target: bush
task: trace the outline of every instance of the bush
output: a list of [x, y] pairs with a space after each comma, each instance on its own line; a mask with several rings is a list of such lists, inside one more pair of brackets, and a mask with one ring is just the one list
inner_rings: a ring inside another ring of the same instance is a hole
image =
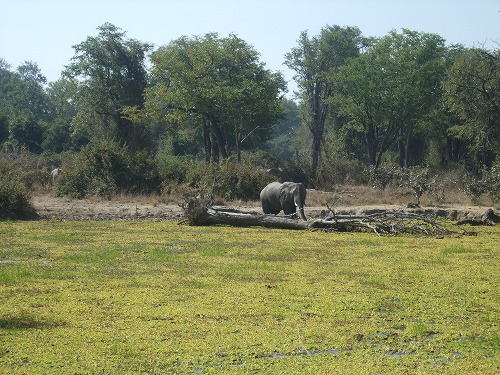
[[500, 201], [500, 157], [497, 157], [495, 161], [489, 171], [484, 172], [483, 177], [484, 181], [485, 189], [489, 196], [492, 204], [495, 205]]
[[159, 173], [163, 180], [162, 187], [162, 193], [166, 195], [171, 195], [177, 193], [182, 193], [190, 195], [195, 195], [200, 192], [205, 193], [211, 193], [216, 197], [226, 200], [233, 200], [237, 199], [248, 200], [255, 200], [259, 199], [259, 195], [262, 188], [270, 182], [274, 181], [277, 178], [259, 168], [244, 164], [237, 164], [230, 160], [223, 161], [219, 164], [208, 164], [203, 161], [197, 161], [175, 156], [164, 156], [157, 156], [157, 162]]
[[0, 153], [0, 174], [8, 174], [21, 182], [27, 189], [31, 189], [37, 186], [43, 186], [47, 184], [49, 180], [49, 174], [47, 165], [47, 161], [44, 157], [21, 150], [17, 150], [9, 153], [4, 152]]
[[28, 190], [19, 177], [4, 173], [0, 173], [0, 219], [21, 219], [34, 218], [36, 217], [36, 213], [31, 203], [31, 198]]
[[68, 196], [79, 199], [90, 196], [97, 196], [108, 198], [117, 193], [150, 193], [159, 191], [160, 183], [160, 177], [153, 159], [144, 153], [131, 154], [126, 146], [121, 146], [111, 141], [102, 141], [95, 143], [91, 143], [81, 150], [69, 164], [63, 167], [64, 172], [58, 184], [56, 192], [58, 196]]
[[399, 179], [401, 176], [399, 168], [392, 166], [379, 166], [377, 169], [373, 166], [369, 166], [364, 172], [365, 175], [369, 176], [369, 181], [372, 187], [381, 189], [385, 189], [389, 185], [394, 182], [395, 179]]
[[229, 161], [219, 165], [213, 165], [204, 176], [203, 185], [208, 186], [213, 185], [214, 189], [214, 194], [228, 200], [242, 199], [243, 200], [258, 200], [263, 187], [275, 180], [275, 177], [266, 172], [254, 167], [242, 164], [236, 164]]
[[497, 204], [500, 199], [500, 158], [497, 158], [489, 170], [483, 170], [480, 176], [470, 174], [466, 175], [464, 182], [464, 189], [466, 194], [471, 197], [472, 201], [476, 204], [478, 202], [480, 197], [484, 194], [488, 194], [489, 197], [493, 205]]
[[420, 207], [420, 200], [423, 194], [431, 190], [434, 183], [431, 179], [429, 170], [428, 168], [415, 166], [416, 167], [411, 167], [406, 171], [402, 173], [401, 182], [402, 180], [402, 186], [410, 189], [413, 191], [416, 201], [416, 205]]
[[324, 164], [319, 172], [322, 174], [321, 178], [324, 183], [323, 188], [333, 190], [335, 186], [342, 185], [361, 185], [369, 183], [369, 176], [366, 172], [366, 166], [359, 161], [355, 160], [342, 159], [332, 159], [330, 164]]

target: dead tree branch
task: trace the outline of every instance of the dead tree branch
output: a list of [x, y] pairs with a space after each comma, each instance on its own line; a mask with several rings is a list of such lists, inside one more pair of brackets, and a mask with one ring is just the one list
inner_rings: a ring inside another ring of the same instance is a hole
[[343, 232], [371, 231], [379, 235], [393, 235], [406, 233], [430, 236], [449, 234], [453, 232], [444, 228], [429, 217], [425, 215], [400, 211], [392, 211], [363, 215], [333, 215], [325, 219], [316, 219], [305, 222], [292, 217], [266, 215], [250, 211], [242, 211], [237, 209], [219, 206], [211, 206], [208, 199], [199, 198], [188, 198], [183, 206], [187, 222], [191, 225], [226, 225], [242, 227], [258, 226], [262, 227], [300, 230], [309, 229], [318, 229]]

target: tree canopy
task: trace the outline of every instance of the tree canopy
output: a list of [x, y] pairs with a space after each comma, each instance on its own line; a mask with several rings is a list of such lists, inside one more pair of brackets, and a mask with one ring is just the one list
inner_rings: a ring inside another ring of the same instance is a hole
[[463, 138], [471, 142], [471, 146], [478, 154], [482, 164], [489, 168], [495, 157], [499, 155], [500, 141], [500, 49], [492, 52], [477, 48], [464, 51], [457, 57], [448, 72], [448, 77], [444, 85], [447, 103], [452, 111], [460, 118], [461, 122], [451, 127], [451, 131], [458, 137]]
[[[287, 84], [282, 73], [268, 69], [255, 48], [235, 34], [224, 36], [212, 33], [196, 36], [182, 36], [158, 47], [129, 37], [125, 31], [109, 22], [97, 28], [97, 33], [74, 46], [74, 55], [57, 81], [48, 83], [35, 62], [27, 61], [14, 69], [0, 57], [0, 151], [27, 150], [35, 154], [63, 155], [67, 152], [76, 154], [105, 149], [107, 144], [129, 163], [141, 161], [141, 166], [150, 166], [163, 157], [195, 159], [216, 164], [224, 160], [250, 163], [264, 169], [286, 166], [291, 172], [286, 176], [322, 188], [330, 176], [353, 175], [364, 177], [366, 170], [378, 170], [385, 166], [405, 171], [413, 167], [451, 168], [458, 164], [478, 178], [486, 171], [496, 171], [500, 162], [500, 95], [499, 50], [456, 45], [448, 46], [442, 36], [405, 29], [394, 30], [379, 38], [366, 37], [354, 26], [325, 25], [316, 36], [303, 31], [284, 58], [284, 64], [294, 71], [298, 89], [293, 99], [285, 97]], [[165, 169], [176, 163], [163, 160]], [[151, 181], [158, 181], [153, 170]]]
[[399, 154], [399, 166], [406, 169], [409, 165], [411, 140], [418, 123], [430, 114], [431, 109], [441, 97], [441, 86], [445, 71], [444, 52], [445, 54], [444, 40], [437, 35], [419, 33], [404, 29], [401, 34], [393, 31], [383, 38], [373, 40], [366, 50], [357, 58], [344, 65], [329, 78], [341, 88], [330, 100], [339, 105], [340, 113], [351, 120], [350, 126], [362, 133], [366, 143], [367, 159], [370, 164], [376, 167], [380, 165], [383, 154], [397, 142]]
[[206, 159], [218, 160], [219, 156], [226, 158], [234, 151], [240, 161], [240, 152], [244, 142], [249, 143], [251, 139], [264, 140], [271, 126], [282, 117], [283, 111], [280, 100], [285, 90], [285, 83], [281, 74], [265, 69], [264, 64], [259, 61], [259, 55], [251, 46], [235, 35], [222, 38], [213, 33], [200, 37], [182, 37], [159, 49], [152, 55], [152, 87], [146, 90], [147, 111], [160, 120], [170, 124], [178, 125], [189, 118], [202, 130]]
[[307, 31], [302, 32], [298, 41], [298, 46], [293, 48], [285, 57], [285, 64], [296, 72], [295, 78], [299, 88], [299, 97], [303, 106], [303, 116], [312, 136], [311, 157], [311, 165], [312, 175], [316, 174], [318, 166], [325, 125], [329, 109], [328, 99], [333, 95], [337, 88], [334, 81], [328, 79], [329, 75], [334, 74], [337, 69], [345, 64], [350, 59], [358, 56], [364, 43], [360, 30], [356, 27], [341, 27], [337, 25], [324, 27], [318, 36], [309, 37]]
[[142, 107], [144, 103], [143, 94], [147, 84], [147, 73], [145, 65], [146, 54], [153, 46], [136, 40], [126, 38], [126, 33], [108, 22], [98, 28], [99, 32], [98, 37], [89, 37], [81, 43], [74, 46], [75, 54], [67, 68], [65, 74], [74, 79], [80, 79], [78, 94], [79, 110], [73, 120], [73, 132], [75, 137], [92, 139], [94, 137], [115, 139], [128, 144], [134, 148], [143, 147], [144, 135], [141, 128], [135, 125], [123, 116], [123, 110], [129, 106]]

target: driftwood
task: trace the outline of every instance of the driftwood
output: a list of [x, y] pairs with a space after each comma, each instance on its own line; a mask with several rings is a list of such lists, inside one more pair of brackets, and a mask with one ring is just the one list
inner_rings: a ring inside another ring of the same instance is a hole
[[244, 211], [222, 206], [212, 206], [202, 197], [188, 198], [183, 206], [185, 211], [186, 221], [191, 225], [225, 225], [241, 227], [248, 227], [257, 226], [269, 228], [291, 229], [295, 230], [318, 229], [343, 232], [362, 231], [372, 231], [378, 234], [395, 234], [408, 233], [426, 235], [443, 235], [453, 233], [439, 225], [429, 217], [424, 215], [399, 211], [393, 211], [364, 215], [335, 215], [334, 211], [330, 209], [331, 215], [326, 218], [311, 219], [307, 221], [299, 220], [294, 214], [292, 217], [267, 215], [252, 211]]

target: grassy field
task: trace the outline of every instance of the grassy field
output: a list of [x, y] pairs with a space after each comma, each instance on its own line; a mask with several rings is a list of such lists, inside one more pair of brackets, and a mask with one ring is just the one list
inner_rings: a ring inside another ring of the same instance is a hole
[[257, 228], [189, 227], [170, 222], [129, 221], [79, 222], [38, 221], [34, 222], [0, 222], [0, 374], [87, 374], [242, 373], [387, 374], [402, 373], [499, 374], [500, 368], [500, 227], [479, 227], [477, 236], [438, 238], [408, 237], [378, 237], [374, 234], [273, 230]]

